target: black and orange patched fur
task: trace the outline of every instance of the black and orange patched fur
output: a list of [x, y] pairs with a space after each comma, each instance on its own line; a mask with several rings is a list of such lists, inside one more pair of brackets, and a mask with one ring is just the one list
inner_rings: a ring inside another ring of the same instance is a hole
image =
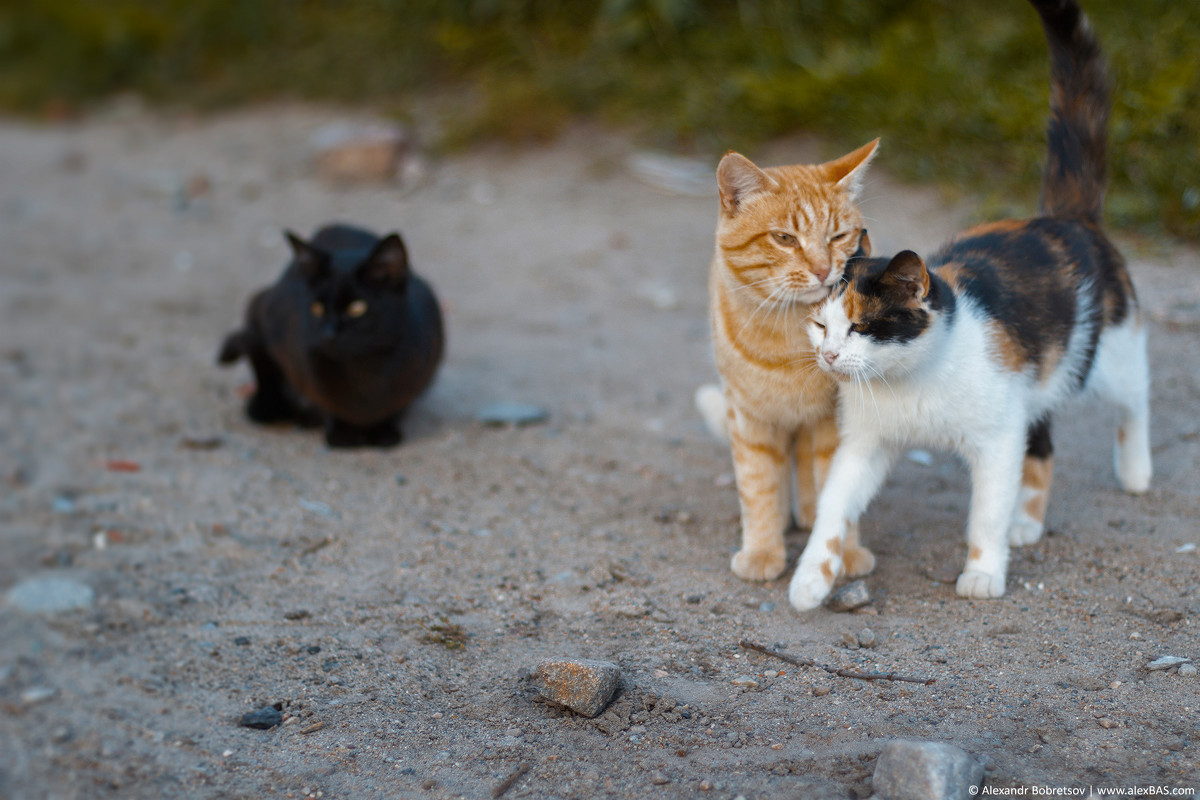
[[1112, 402], [1121, 413], [1113, 455], [1117, 479], [1128, 492], [1144, 492], [1150, 484], [1149, 385], [1145, 330], [1125, 262], [1101, 228], [1109, 96], [1104, 60], [1088, 21], [1074, 0], [1031, 0], [1042, 21], [1051, 54], [1051, 115], [1039, 217], [981, 225], [957, 236], [925, 262], [910, 250], [891, 258], [859, 258], [848, 263], [844, 281], [811, 320], [809, 331], [821, 367], [839, 381], [840, 444], [818, 503], [817, 521], [790, 587], [791, 603], [802, 610], [819, 604], [844, 568], [843, 541], [881, 484], [896, 453], [914, 444], [955, 450], [970, 466], [973, 483], [966, 564], [957, 584], [958, 594], [979, 599], [1004, 594], [1008, 546], [1031, 543], [1041, 537], [1053, 469], [1050, 416], [1068, 399], [1091, 392]]

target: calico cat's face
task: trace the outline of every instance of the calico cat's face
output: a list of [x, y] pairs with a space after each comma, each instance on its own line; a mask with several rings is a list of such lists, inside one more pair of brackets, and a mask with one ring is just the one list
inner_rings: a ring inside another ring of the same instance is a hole
[[922, 360], [932, 343], [931, 333], [938, 318], [945, 310], [941, 296], [931, 292], [931, 277], [920, 257], [911, 251], [904, 251], [890, 260], [862, 258], [850, 262], [843, 282], [829, 299], [818, 307], [809, 318], [808, 333], [821, 369], [841, 380], [856, 381], [877, 378], [886, 380], [888, 376], [913, 370]]
[[385, 351], [395, 346], [406, 310], [404, 295], [408, 273], [408, 260], [402, 241], [394, 234], [380, 241], [373, 250], [325, 252], [289, 233], [288, 238], [293, 249], [295, 266], [308, 288], [305, 330], [306, 348], [310, 353], [337, 358], [344, 358]]
[[841, 278], [846, 261], [860, 249], [869, 254], [861, 213], [854, 202], [866, 167], [877, 146], [878, 139], [838, 159], [821, 165], [800, 165], [760, 169], [740, 154], [728, 153], [717, 167], [722, 209], [716, 240], [728, 272], [740, 291], [760, 304], [782, 307], [814, 304], [824, 299]]

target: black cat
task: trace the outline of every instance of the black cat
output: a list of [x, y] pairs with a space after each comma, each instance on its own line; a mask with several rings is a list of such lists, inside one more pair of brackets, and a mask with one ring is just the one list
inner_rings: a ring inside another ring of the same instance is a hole
[[319, 230], [309, 243], [289, 232], [285, 234], [294, 254], [277, 283], [255, 294], [248, 304], [244, 327], [225, 338], [217, 362], [226, 366], [245, 356], [250, 360], [258, 386], [246, 406], [247, 417], [256, 422], [311, 421], [314, 409], [322, 418], [329, 447], [394, 446], [402, 440], [398, 422], [411, 403], [431, 383], [444, 349], [444, 331], [439, 305], [429, 285], [411, 271], [404, 243], [396, 232], [381, 239], [368, 231], [345, 225], [329, 225]]

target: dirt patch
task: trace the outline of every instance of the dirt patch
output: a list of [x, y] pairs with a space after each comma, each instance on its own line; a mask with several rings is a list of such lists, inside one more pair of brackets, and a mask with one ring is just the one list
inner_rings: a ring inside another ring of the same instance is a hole
[[[785, 580], [749, 586], [729, 572], [738, 514], [728, 454], [706, 436], [690, 397], [712, 375], [704, 291], [717, 200], [666, 194], [629, 176], [627, 142], [582, 132], [540, 151], [473, 151], [435, 166], [417, 187], [326, 188], [310, 172], [307, 139], [331, 114], [283, 107], [199, 122], [142, 116], [45, 129], [0, 124], [0, 437], [1, 590], [34, 576], [66, 578], [91, 587], [80, 608], [35, 616], [0, 608], [0, 795], [8, 797], [488, 797], [527, 764], [504, 797], [866, 797], [882, 742], [903, 737], [951, 742], [987, 761], [989, 786], [1189, 786], [1200, 768], [1197, 677], [1144, 666], [1162, 655], [1198, 657], [1200, 510], [1200, 258], [1190, 250], [1134, 260], [1133, 273], [1152, 322], [1155, 488], [1143, 498], [1123, 496], [1111, 475], [1112, 417], [1102, 408], [1064, 414], [1056, 427], [1057, 469], [1045, 540], [1014, 553], [1006, 598], [966, 602], [945, 579], [963, 559], [967, 488], [963, 467], [946, 457], [901, 462], [863, 524], [879, 566], [866, 582], [875, 601], [857, 614], [792, 612]], [[449, 349], [444, 371], [405, 425], [406, 444], [389, 452], [330, 452], [316, 432], [250, 426], [239, 411], [248, 370], [219, 371], [212, 359], [250, 291], [273, 280], [286, 257], [281, 228], [307, 232], [332, 219], [404, 233], [415, 266], [438, 289], [446, 308]], [[964, 219], [928, 193], [894, 186], [877, 170], [865, 195], [877, 251], [931, 247]], [[588, 720], [542, 701], [521, 676], [544, 656], [610, 660], [622, 667], [623, 687], [605, 713]], [[739, 648], [740, 639], [839, 668], [934, 678], [932, 685], [848, 679]], [[517, 428], [481, 424], [475, 413], [492, 403], [528, 403], [549, 411], [547, 422]], [[277, 704], [284, 724], [264, 731], [237, 726], [243, 714]], [[822, 155], [786, 142], [760, 160], [773, 163]], [[787, 538], [792, 560], [805, 543], [799, 530]]]

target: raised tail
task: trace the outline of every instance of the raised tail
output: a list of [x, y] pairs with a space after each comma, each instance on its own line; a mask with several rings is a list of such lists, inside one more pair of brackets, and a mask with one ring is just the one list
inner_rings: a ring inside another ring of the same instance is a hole
[[719, 441], [725, 444], [729, 444], [728, 406], [723, 389], [718, 384], [705, 384], [697, 389], [694, 396], [694, 401], [697, 409], [701, 414], [711, 435]]
[[1097, 224], [1101, 218], [1106, 184], [1106, 152], [1107, 128], [1111, 102], [1106, 63], [1089, 21], [1075, 0], [1030, 0], [1041, 18], [1049, 48], [1051, 63], [1051, 112], [1047, 133], [1048, 154], [1043, 173], [1040, 204], [1044, 216], [1082, 218]]

